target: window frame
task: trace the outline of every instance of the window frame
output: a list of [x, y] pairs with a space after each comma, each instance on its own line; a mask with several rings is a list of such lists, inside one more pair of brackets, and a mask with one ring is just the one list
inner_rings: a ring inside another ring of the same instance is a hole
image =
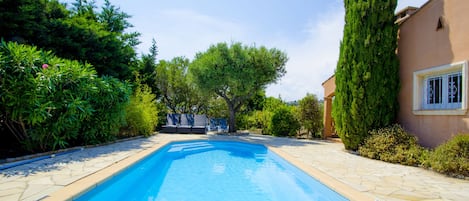
[[[463, 61], [450, 64], [439, 66], [429, 68], [413, 72], [413, 114], [418, 115], [465, 115], [467, 111], [467, 107], [468, 71], [468, 61]], [[448, 81], [448, 76], [458, 73], [461, 73], [461, 93], [462, 91], [460, 107], [459, 103], [455, 104], [448, 103], [447, 89]], [[427, 80], [436, 78], [441, 76], [442, 80], [442, 86], [443, 86], [441, 95], [443, 100], [441, 104], [436, 104], [432, 105], [427, 103]]]

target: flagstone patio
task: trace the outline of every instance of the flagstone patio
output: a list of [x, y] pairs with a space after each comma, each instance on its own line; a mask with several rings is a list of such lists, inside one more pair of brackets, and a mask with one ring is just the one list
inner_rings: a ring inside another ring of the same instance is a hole
[[304, 166], [323, 173], [334, 179], [375, 200], [469, 200], [469, 181], [452, 178], [421, 168], [391, 164], [365, 158], [344, 151], [343, 144], [332, 141], [322, 141], [300, 140], [259, 135], [232, 136], [210, 135], [195, 135], [159, 134], [148, 138], [141, 138], [98, 147], [88, 148], [78, 151], [18, 166], [0, 171], [0, 200], [40, 200], [74, 182], [131, 156], [165, 141], [204, 139], [229, 140], [240, 140], [265, 144], [281, 151]]

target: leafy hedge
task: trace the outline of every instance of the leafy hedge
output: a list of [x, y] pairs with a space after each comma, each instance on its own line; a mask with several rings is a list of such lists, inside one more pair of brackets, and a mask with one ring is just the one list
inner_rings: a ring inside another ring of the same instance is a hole
[[0, 109], [1, 126], [6, 128], [19, 142], [23, 143], [28, 150], [52, 150], [77, 145], [103, 142], [114, 138], [125, 121], [125, 107], [129, 100], [130, 92], [130, 87], [114, 78], [106, 77], [98, 78], [95, 71], [90, 65], [83, 65], [75, 61], [66, 60], [56, 57], [49, 52], [41, 51], [34, 47], [13, 43], [1, 42], [0, 47]]

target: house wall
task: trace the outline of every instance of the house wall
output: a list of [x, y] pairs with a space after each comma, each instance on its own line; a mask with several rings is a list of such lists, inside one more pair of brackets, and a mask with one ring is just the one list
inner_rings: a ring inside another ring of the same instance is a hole
[[[467, 112], [465, 115], [417, 115], [413, 113], [413, 72], [438, 66], [469, 60], [469, 0], [431, 0], [400, 25], [398, 45], [398, 53], [400, 60], [400, 69], [401, 89], [399, 97], [400, 109], [398, 116], [398, 121], [405, 129], [419, 138], [419, 143], [425, 146], [434, 147], [449, 139], [456, 134], [463, 133], [469, 133], [469, 116]], [[438, 19], [441, 17], [444, 28], [437, 30]], [[468, 87], [465, 93], [469, 93]]]
[[333, 124], [332, 113], [332, 101], [335, 94], [335, 87], [336, 89], [335, 80], [335, 76], [331, 76], [329, 79], [322, 83], [322, 85], [324, 89], [324, 109], [323, 122], [324, 126], [323, 131], [323, 137], [326, 138], [331, 136], [335, 133], [335, 129]]

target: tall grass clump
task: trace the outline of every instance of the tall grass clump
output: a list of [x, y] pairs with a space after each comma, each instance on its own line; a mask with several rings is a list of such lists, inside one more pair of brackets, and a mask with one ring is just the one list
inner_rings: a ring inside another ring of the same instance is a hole
[[158, 108], [155, 95], [151, 93], [151, 88], [144, 84], [138, 84], [133, 95], [132, 95], [130, 99], [130, 104], [126, 108], [127, 114], [127, 118], [126, 116], [128, 126], [127, 127], [126, 132], [128, 136], [141, 135], [148, 136], [152, 134], [156, 127], [158, 123]]

